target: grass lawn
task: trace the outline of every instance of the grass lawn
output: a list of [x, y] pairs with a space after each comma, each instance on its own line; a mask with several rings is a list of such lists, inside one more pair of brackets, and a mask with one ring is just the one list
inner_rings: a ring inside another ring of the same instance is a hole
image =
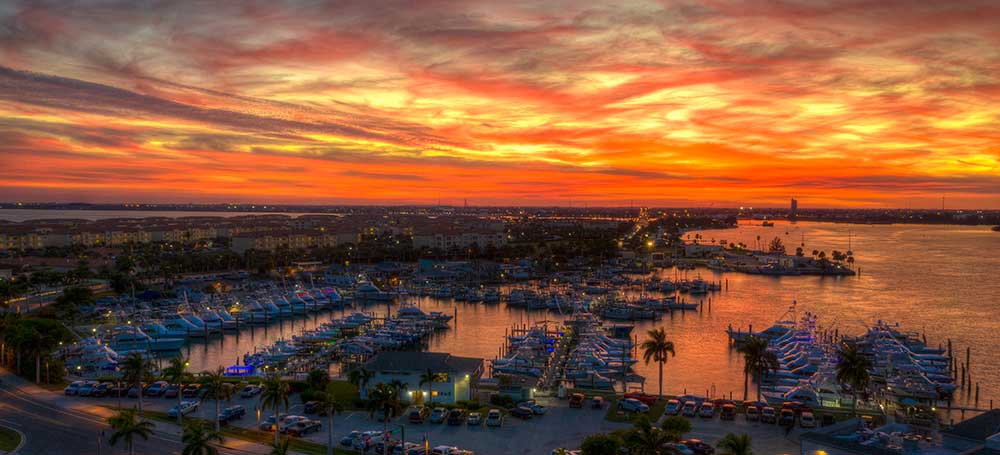
[[617, 398], [613, 398], [608, 401], [609, 407], [605, 417], [608, 421], [623, 423], [629, 423], [634, 421], [638, 416], [643, 415], [647, 416], [651, 422], [655, 422], [663, 414], [666, 403], [666, 399], [659, 399], [651, 405], [648, 413], [641, 414], [623, 411], [619, 411], [617, 407]]
[[[273, 433], [261, 431], [234, 426], [222, 425], [222, 435], [227, 438], [232, 438], [269, 445], [273, 443]], [[310, 455], [326, 455], [327, 451], [326, 445], [292, 437], [290, 445], [290, 449], [295, 452]], [[161, 421], [169, 423], [175, 423], [176, 419], [167, 416], [166, 412], [150, 411], [144, 411], [145, 416], [152, 420]], [[335, 447], [333, 452], [338, 455], [346, 455], [357, 454], [354, 451], [350, 451]], [[324, 417], [321, 421], [326, 425], [327, 421]], [[192, 418], [185, 418], [189, 420]]]
[[0, 427], [0, 451], [7, 452], [13, 451], [20, 443], [20, 435], [16, 432], [10, 429], [4, 427]]

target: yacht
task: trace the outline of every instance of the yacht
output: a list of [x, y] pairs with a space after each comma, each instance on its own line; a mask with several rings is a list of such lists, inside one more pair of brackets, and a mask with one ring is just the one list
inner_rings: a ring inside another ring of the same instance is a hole
[[175, 351], [180, 349], [184, 344], [186, 340], [183, 338], [153, 338], [148, 335], [137, 327], [120, 327], [113, 336], [110, 347], [117, 352], [130, 351]]

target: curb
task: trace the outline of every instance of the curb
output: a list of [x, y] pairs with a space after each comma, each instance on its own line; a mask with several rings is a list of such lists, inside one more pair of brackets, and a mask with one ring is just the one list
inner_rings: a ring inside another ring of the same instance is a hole
[[0, 425], [0, 427], [16, 432], [19, 435], [20, 439], [18, 446], [11, 451], [6, 453], [8, 455], [15, 455], [23, 448], [27, 441], [26, 435], [21, 431], [15, 428], [3, 425]]

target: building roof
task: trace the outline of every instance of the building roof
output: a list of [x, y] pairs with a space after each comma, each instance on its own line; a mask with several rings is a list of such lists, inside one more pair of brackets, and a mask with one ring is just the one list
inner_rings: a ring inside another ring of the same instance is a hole
[[425, 371], [429, 369], [436, 373], [473, 373], [480, 369], [483, 363], [483, 358], [462, 357], [454, 356], [447, 353], [396, 351], [386, 351], [379, 354], [365, 364], [366, 369], [373, 371]]
[[995, 409], [957, 424], [952, 428], [943, 431], [944, 433], [967, 439], [978, 441], [983, 441], [999, 433], [1000, 433], [1000, 409]]

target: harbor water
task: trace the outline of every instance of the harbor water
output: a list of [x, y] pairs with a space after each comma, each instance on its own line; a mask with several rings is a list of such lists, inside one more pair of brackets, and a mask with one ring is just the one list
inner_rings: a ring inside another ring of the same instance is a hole
[[[980, 407], [1000, 397], [1000, 349], [995, 341], [1000, 325], [1000, 235], [983, 226], [869, 225], [800, 222], [793, 224], [779, 222], [772, 228], [750, 221], [735, 229], [702, 231], [703, 242], [725, 240], [755, 246], [759, 235], [762, 243], [779, 236], [791, 252], [804, 241], [807, 256], [813, 249], [830, 252], [852, 249], [860, 275], [852, 277], [786, 276], [782, 277], [715, 272], [702, 268], [683, 272], [672, 269], [658, 271], [665, 278], [700, 278], [723, 283], [723, 290], [697, 299], [705, 301], [700, 311], [666, 313], [661, 320], [636, 322], [633, 334], [641, 339], [649, 328], [665, 327], [676, 348], [676, 356], [670, 359], [665, 369], [664, 388], [669, 394], [682, 392], [743, 397], [742, 359], [728, 343], [726, 327], [763, 329], [773, 323], [795, 301], [799, 312], [810, 311], [818, 314], [823, 328], [856, 335], [878, 319], [898, 323], [903, 330], [925, 333], [930, 346], [944, 345], [951, 339], [959, 361], [964, 362], [965, 348], [970, 348], [972, 381], [980, 384]], [[456, 316], [451, 329], [433, 335], [426, 346], [428, 350], [489, 359], [495, 357], [510, 326], [564, 318], [557, 313], [496, 305], [473, 304], [425, 297], [413, 297], [425, 311], [441, 311]], [[194, 342], [184, 350], [195, 370], [233, 365], [243, 354], [296, 334], [344, 313], [334, 312], [252, 328], [205, 342]], [[638, 363], [634, 369], [646, 378], [645, 391], [657, 392], [657, 365]], [[383, 315], [394, 313], [398, 305], [365, 306], [364, 311]], [[975, 387], [971, 394], [956, 392], [956, 402], [973, 404]]]

